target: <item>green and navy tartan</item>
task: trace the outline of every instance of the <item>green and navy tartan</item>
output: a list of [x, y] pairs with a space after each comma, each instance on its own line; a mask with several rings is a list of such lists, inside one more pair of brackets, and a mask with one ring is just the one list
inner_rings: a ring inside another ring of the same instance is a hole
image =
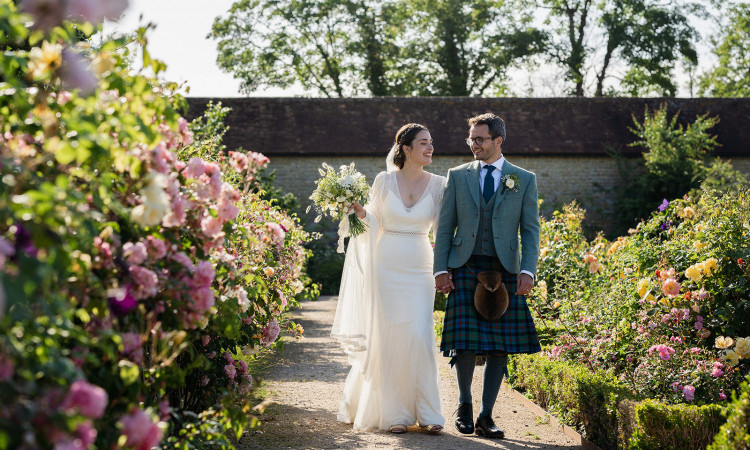
[[[444, 320], [441, 349], [446, 357], [453, 356], [456, 350], [466, 350], [478, 353], [535, 353], [541, 351], [538, 337], [532, 317], [524, 296], [513, 295], [517, 287], [517, 275], [505, 271], [496, 257], [472, 255], [467, 263], [475, 273], [473, 273], [465, 266], [452, 270], [453, 281], [456, 288], [448, 296]], [[473, 304], [474, 293], [477, 283], [475, 274], [487, 270], [502, 271], [502, 278], [509, 295], [509, 306], [504, 315], [495, 321], [487, 321], [477, 314]]]

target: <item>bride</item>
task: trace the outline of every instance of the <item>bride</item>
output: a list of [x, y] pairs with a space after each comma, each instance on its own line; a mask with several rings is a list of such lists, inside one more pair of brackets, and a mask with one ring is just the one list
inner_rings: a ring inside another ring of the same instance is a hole
[[353, 423], [355, 429], [388, 430], [393, 433], [405, 433], [407, 427], [417, 423], [431, 433], [441, 432], [444, 424], [438, 390], [438, 374], [435, 356], [435, 340], [432, 318], [435, 293], [432, 269], [433, 253], [428, 234], [431, 227], [435, 230], [446, 179], [422, 170], [432, 161], [433, 145], [429, 130], [421, 124], [407, 124], [398, 130], [387, 160], [388, 171], [378, 174], [373, 183], [369, 200], [364, 209], [359, 203], [352, 206], [356, 214], [368, 224], [368, 231], [350, 240], [343, 271], [337, 311], [331, 335], [341, 340], [347, 350], [351, 369], [346, 381], [338, 415], [339, 422]]

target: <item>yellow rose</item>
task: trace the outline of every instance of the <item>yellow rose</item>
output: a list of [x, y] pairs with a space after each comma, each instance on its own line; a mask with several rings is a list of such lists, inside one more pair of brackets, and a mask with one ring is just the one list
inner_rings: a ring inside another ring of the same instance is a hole
[[698, 250], [702, 249], [708, 245], [704, 243], [699, 241], [695, 241], [697, 242], [694, 242], [693, 247]]
[[540, 257], [543, 258], [549, 253], [550, 249], [549, 247], [545, 247], [541, 249], [540, 253]]
[[560, 307], [561, 305], [562, 304], [558, 301], [556, 301], [553, 305], [554, 308], [556, 309]]
[[638, 287], [638, 291], [640, 298], [644, 298], [650, 287], [650, 283], [649, 279], [645, 278], [639, 281]]
[[695, 214], [695, 210], [691, 207], [689, 206], [684, 208], [681, 212], [681, 217], [686, 218], [692, 218]]
[[706, 274], [709, 275], [718, 267], [718, 260], [715, 258], [710, 258], [704, 262], [706, 269]]
[[734, 350], [741, 358], [745, 359], [750, 358], [750, 338], [746, 337], [747, 338], [737, 338]]
[[61, 57], [62, 47], [60, 44], [51, 44], [44, 40], [41, 47], [35, 47], [30, 50], [29, 55], [30, 59], [28, 65], [29, 72], [34, 79], [43, 78], [47, 73], [55, 70], [61, 66], [62, 62], [62, 55]]
[[651, 293], [647, 293], [649, 294], [644, 298], [644, 301], [651, 303], [655, 303], [656, 302], [656, 298]]
[[720, 336], [716, 338], [715, 343], [715, 347], [721, 349], [726, 349], [730, 347], [734, 344], [734, 340], [733, 339], [729, 337]]
[[726, 350], [721, 358], [731, 364], [732, 366], [736, 366], [739, 362], [739, 356], [735, 351], [731, 350]]
[[265, 267], [264, 270], [265, 274], [269, 277], [273, 276], [275, 272], [274, 268], [270, 267]]
[[691, 281], [695, 282], [699, 281], [702, 277], [703, 274], [702, 274], [701, 270], [696, 267], [696, 265], [691, 265], [685, 272], [685, 276], [691, 280]]

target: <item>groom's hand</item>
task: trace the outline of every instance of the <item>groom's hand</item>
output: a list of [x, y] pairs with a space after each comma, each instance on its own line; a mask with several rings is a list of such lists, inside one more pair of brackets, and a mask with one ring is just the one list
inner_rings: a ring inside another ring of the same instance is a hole
[[521, 273], [518, 277], [517, 282], [517, 289], [514, 295], [527, 295], [531, 290], [533, 286], [534, 282], [533, 278], [529, 275], [525, 273]]
[[444, 294], [448, 294], [451, 290], [456, 289], [452, 281], [452, 276], [448, 273], [443, 273], [435, 276], [435, 284], [436, 290]]

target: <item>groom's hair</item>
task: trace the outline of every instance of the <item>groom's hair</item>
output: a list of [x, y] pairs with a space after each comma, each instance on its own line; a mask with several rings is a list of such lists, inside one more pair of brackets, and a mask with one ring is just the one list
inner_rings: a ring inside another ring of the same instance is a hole
[[498, 137], [502, 137], [504, 145], [506, 138], [506, 132], [504, 120], [492, 113], [485, 113], [468, 119], [468, 123], [470, 127], [475, 127], [478, 125], [487, 125], [489, 129], [489, 133], [493, 140]]

